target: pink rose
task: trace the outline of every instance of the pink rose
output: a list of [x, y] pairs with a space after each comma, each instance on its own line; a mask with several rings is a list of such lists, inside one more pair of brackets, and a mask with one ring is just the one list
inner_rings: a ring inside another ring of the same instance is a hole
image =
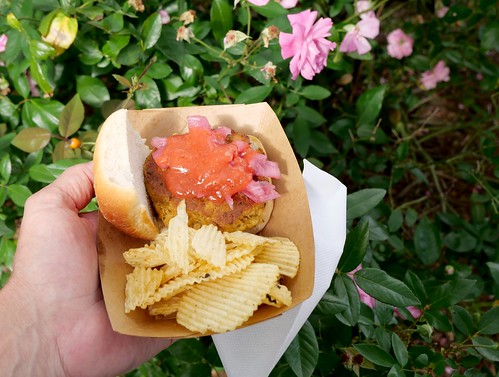
[[448, 68], [443, 60], [440, 60], [434, 68], [423, 73], [420, 80], [424, 88], [428, 90], [434, 89], [439, 82], [446, 82], [450, 80], [450, 69]]
[[0, 53], [5, 51], [6, 49], [7, 44], [8, 40], [8, 36], [6, 34], [2, 34], [1, 36], [0, 34]]
[[299, 0], [275, 0], [284, 8], [289, 9], [295, 7], [298, 1]]
[[373, 5], [371, 1], [369, 0], [358, 0], [356, 4], [356, 10], [358, 14], [359, 12], [359, 16], [361, 19], [370, 18], [374, 18], [376, 17], [375, 13], [372, 9]]
[[164, 25], [170, 22], [170, 16], [168, 12], [166, 10], [162, 9], [158, 11], [161, 19], [162, 24]]
[[395, 29], [387, 35], [388, 46], [387, 47], [388, 54], [392, 57], [400, 60], [404, 57], [410, 56], [413, 51], [413, 39], [407, 35], [400, 29]]
[[266, 5], [269, 1], [270, 0], [247, 0], [252, 4], [258, 6], [262, 6]]
[[299, 74], [306, 79], [311, 80], [315, 74], [321, 72], [327, 63], [328, 54], [336, 48], [336, 44], [326, 39], [330, 35], [330, 30], [333, 24], [331, 18], [319, 18], [316, 23], [317, 11], [306, 10], [296, 14], [287, 15], [292, 27], [292, 34], [283, 32], [279, 33], [279, 43], [281, 47], [281, 54], [284, 59], [291, 58], [290, 67], [293, 81], [297, 78]]
[[361, 55], [371, 51], [371, 46], [367, 39], [373, 39], [379, 35], [380, 21], [376, 18], [370, 17], [360, 20], [355, 26], [351, 25], [344, 26], [347, 32], [340, 46], [340, 52], [354, 52], [356, 51]]

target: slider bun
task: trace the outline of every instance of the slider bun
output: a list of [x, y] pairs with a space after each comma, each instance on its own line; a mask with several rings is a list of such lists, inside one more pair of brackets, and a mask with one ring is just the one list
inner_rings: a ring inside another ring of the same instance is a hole
[[105, 219], [123, 232], [134, 237], [149, 240], [153, 239], [158, 233], [158, 227], [147, 196], [143, 176], [143, 168], [144, 162], [150, 151], [137, 130], [133, 127], [128, 118], [127, 109], [120, 109], [109, 116], [103, 124], [97, 137], [94, 154], [94, 183], [95, 193], [100, 211]]
[[[120, 109], [110, 115], [101, 127], [96, 142], [94, 153], [94, 187], [99, 209], [104, 218], [121, 231], [134, 237], [146, 240], [152, 240], [158, 234], [160, 223], [156, 218], [145, 187], [143, 169], [145, 161], [151, 151], [139, 133], [132, 125], [128, 118], [127, 109]], [[265, 203], [260, 221], [254, 226], [244, 231], [252, 233], [258, 233], [264, 228], [270, 219], [274, 203], [271, 199]], [[249, 137], [253, 148], [266, 152], [259, 138], [250, 135]]]

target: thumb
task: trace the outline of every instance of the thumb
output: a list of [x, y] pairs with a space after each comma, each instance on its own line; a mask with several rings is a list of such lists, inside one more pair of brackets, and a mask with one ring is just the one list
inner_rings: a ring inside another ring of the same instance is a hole
[[29, 210], [34, 206], [38, 209], [46, 210], [52, 208], [67, 208], [77, 213], [87, 205], [94, 196], [93, 179], [93, 161], [72, 166], [64, 171], [55, 181], [33, 195], [28, 200], [26, 204], [26, 209]]

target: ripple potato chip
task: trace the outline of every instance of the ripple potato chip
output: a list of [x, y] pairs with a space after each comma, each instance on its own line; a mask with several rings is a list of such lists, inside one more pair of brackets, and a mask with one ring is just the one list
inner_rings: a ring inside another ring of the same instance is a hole
[[177, 314], [177, 322], [189, 329], [201, 333], [211, 331], [222, 333], [235, 329], [249, 319], [263, 301], [269, 291], [279, 278], [279, 270], [277, 266], [269, 264], [253, 263], [241, 272], [198, 285], [187, 292], [180, 303]]

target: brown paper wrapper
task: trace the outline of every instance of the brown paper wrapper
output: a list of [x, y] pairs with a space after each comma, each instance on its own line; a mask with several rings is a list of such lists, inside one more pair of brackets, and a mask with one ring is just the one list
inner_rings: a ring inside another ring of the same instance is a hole
[[[276, 316], [306, 300], [313, 292], [315, 262], [313, 233], [309, 206], [302, 174], [291, 146], [276, 115], [266, 102], [248, 105], [225, 105], [139, 110], [128, 110], [129, 118], [132, 124], [149, 144], [152, 137], [187, 132], [187, 117], [195, 115], [206, 116], [212, 126], [226, 126], [239, 132], [254, 135], [261, 140], [267, 152], [269, 160], [276, 161], [279, 165], [283, 177], [272, 180], [281, 196], [275, 201], [272, 217], [261, 234], [265, 236], [280, 236], [289, 238], [299, 247], [301, 258], [299, 272], [295, 277], [284, 282], [292, 292], [293, 302], [291, 307], [278, 308], [262, 305], [242, 327], [266, 320]], [[147, 310], [138, 309], [126, 315], [124, 310], [126, 274], [132, 271], [131, 267], [125, 263], [122, 253], [133, 247], [144, 246], [144, 241], [130, 237], [120, 232], [100, 215], [98, 230], [98, 241], [100, 276], [105, 303], [112, 327], [117, 332], [124, 334], [147, 337], [167, 337], [180, 338], [201, 336], [176, 323], [176, 319], [156, 319], [148, 314]]]

